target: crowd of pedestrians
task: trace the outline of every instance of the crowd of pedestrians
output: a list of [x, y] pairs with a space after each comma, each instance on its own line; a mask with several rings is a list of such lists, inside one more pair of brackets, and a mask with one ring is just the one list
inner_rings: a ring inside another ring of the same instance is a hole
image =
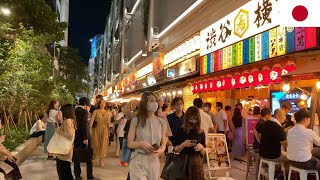
[[245, 111], [241, 103], [237, 104], [233, 108], [228, 105], [224, 106], [222, 102], [215, 102], [216, 113], [213, 113], [212, 104], [208, 102], [204, 102], [199, 98], [194, 99], [193, 106], [185, 108], [184, 100], [180, 97], [176, 97], [168, 104], [151, 92], [145, 92], [139, 101], [135, 99], [127, 103], [117, 105], [106, 102], [101, 95], [96, 96], [96, 101], [94, 105], [90, 105], [90, 101], [87, 97], [80, 98], [78, 107], [68, 104], [61, 107], [58, 101], [51, 101], [45, 114], [40, 114], [38, 119], [30, 131], [30, 137], [36, 137], [44, 135], [44, 148], [46, 152], [51, 140], [57, 132], [73, 144], [67, 153], [61, 154], [52, 154], [48, 151], [48, 159], [55, 159], [59, 180], [69, 180], [74, 179], [71, 171], [72, 161], [74, 166], [74, 175], [76, 180], [82, 180], [80, 163], [86, 163], [88, 180], [100, 180], [93, 176], [93, 161], [97, 160], [100, 166], [104, 166], [108, 147], [114, 140], [116, 144], [115, 156], [119, 158], [120, 165], [124, 167], [129, 166], [129, 171], [127, 179], [137, 180], [139, 179], [158, 180], [160, 176], [165, 179], [169, 179], [173, 174], [166, 174], [160, 168], [160, 157], [166, 157], [169, 161], [171, 152], [180, 153], [181, 163], [185, 163], [186, 170], [182, 174], [182, 179], [203, 180], [204, 176], [203, 164], [207, 162], [205, 156], [206, 138], [209, 133], [220, 133], [225, 135], [229, 150], [236, 161], [246, 162], [246, 141], [245, 136], [246, 118], [253, 118], [259, 119], [254, 132], [254, 139], [253, 148], [260, 158], [294, 164], [298, 167], [306, 167], [320, 170], [320, 149], [315, 147], [312, 151], [313, 143], [320, 146], [320, 138], [315, 132], [307, 128], [310, 122], [310, 115], [304, 103], [300, 102], [300, 110], [292, 116], [288, 114], [293, 106], [287, 102], [283, 103], [281, 108], [274, 111], [273, 116], [271, 109], [267, 108], [260, 109], [257, 105], [249, 112]]

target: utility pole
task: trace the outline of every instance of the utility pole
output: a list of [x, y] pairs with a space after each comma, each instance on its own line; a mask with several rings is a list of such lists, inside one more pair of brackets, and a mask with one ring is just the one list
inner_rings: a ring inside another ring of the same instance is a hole
[[147, 47], [147, 51], [150, 52], [152, 51], [152, 47], [153, 35], [154, 31], [153, 33], [154, 19], [154, 0], [149, 0], [149, 15], [148, 26]]
[[112, 25], [111, 30], [112, 28], [112, 33], [111, 38], [112, 36], [111, 49], [111, 83], [113, 80], [113, 76], [114, 76], [113, 72], [114, 66], [114, 58], [115, 44], [114, 46], [115, 42], [115, 36], [116, 20], [116, 6], [117, 0], [113, 0], [112, 5], [111, 11], [112, 13], [112, 20], [111, 18], [112, 23], [111, 23]]
[[125, 46], [125, 41], [126, 25], [126, 4], [127, 0], [122, 0], [122, 11], [121, 28], [121, 56], [120, 73], [121, 74], [123, 73], [124, 67], [124, 62]]

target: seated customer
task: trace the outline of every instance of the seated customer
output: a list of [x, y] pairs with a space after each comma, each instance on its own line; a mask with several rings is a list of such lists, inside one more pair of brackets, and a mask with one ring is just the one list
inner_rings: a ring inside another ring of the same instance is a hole
[[286, 147], [287, 145], [286, 134], [281, 124], [285, 121], [286, 117], [286, 114], [284, 110], [280, 109], [276, 109], [274, 113], [274, 117], [269, 121], [264, 122], [263, 126], [261, 130], [260, 152], [259, 153], [262, 158], [268, 159], [276, 161], [288, 161], [287, 157], [286, 156], [286, 152], [285, 152], [281, 150], [281, 146]]
[[30, 133], [30, 137], [38, 137], [42, 135], [44, 135], [46, 128], [46, 119], [43, 114], [39, 114], [39, 120], [36, 121], [36, 122], [31, 129], [29, 135]]
[[287, 137], [288, 141], [287, 156], [293, 166], [304, 169], [316, 169], [320, 171], [320, 147], [313, 148], [313, 144], [320, 146], [320, 137], [312, 130], [307, 128], [310, 123], [310, 114], [306, 109], [302, 109], [296, 112], [294, 116], [296, 121], [296, 125], [288, 131]]
[[270, 108], [263, 108], [261, 111], [261, 117], [257, 123], [256, 126], [254, 133], [254, 140], [253, 147], [255, 152], [257, 153], [259, 152], [261, 137], [262, 128], [264, 123], [265, 122], [271, 119], [272, 113]]

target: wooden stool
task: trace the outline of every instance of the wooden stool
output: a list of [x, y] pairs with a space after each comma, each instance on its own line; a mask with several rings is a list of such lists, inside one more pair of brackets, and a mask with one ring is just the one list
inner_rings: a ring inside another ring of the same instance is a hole
[[[251, 149], [247, 151], [247, 165], [246, 180], [248, 179], [248, 175], [251, 168], [252, 170], [252, 166], [255, 167], [255, 163], [258, 158], [259, 160], [259, 154], [255, 152], [254, 153], [254, 149]], [[259, 169], [257, 168], [253, 168], [257, 171]], [[258, 174], [256, 171], [256, 174], [255, 172], [256, 176], [258, 176]]]
[[277, 162], [269, 160], [268, 160], [261, 158], [260, 161], [258, 176], [258, 180], [260, 180], [260, 177], [262, 168], [262, 164], [264, 163], [268, 165], [268, 170], [269, 180], [274, 180], [275, 172], [275, 166], [277, 165], [281, 165], [281, 168], [283, 172], [284, 180], [286, 180], [285, 168], [285, 164], [282, 162]]
[[291, 166], [290, 165], [289, 170], [288, 180], [290, 180], [292, 171], [298, 172], [301, 180], [307, 180], [308, 176], [308, 174], [315, 174], [317, 180], [319, 180], [319, 177], [318, 170], [308, 170], [302, 169], [295, 167]]

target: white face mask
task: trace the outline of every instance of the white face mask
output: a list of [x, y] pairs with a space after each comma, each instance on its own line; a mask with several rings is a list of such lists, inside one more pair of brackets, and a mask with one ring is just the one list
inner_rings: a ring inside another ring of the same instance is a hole
[[151, 102], [147, 103], [147, 110], [150, 112], [156, 112], [158, 108], [158, 103], [156, 102]]
[[209, 111], [209, 107], [203, 107], [203, 109], [206, 113], [207, 112]]

